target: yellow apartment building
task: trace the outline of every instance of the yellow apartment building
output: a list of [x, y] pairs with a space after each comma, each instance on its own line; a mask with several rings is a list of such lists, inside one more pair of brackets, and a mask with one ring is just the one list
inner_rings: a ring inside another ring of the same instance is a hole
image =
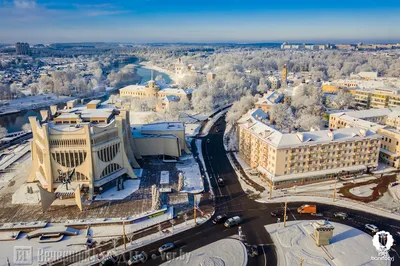
[[381, 142], [381, 137], [370, 130], [359, 128], [343, 128], [335, 130], [329, 130], [289, 133], [284, 133], [277, 130], [267, 122], [266, 116], [260, 115], [261, 109], [256, 109], [249, 112], [238, 121], [239, 155], [251, 168], [256, 168], [267, 182], [275, 187], [287, 187], [312, 183], [333, 179], [339, 174], [343, 177], [363, 173], [365, 170], [378, 167], [379, 149]]

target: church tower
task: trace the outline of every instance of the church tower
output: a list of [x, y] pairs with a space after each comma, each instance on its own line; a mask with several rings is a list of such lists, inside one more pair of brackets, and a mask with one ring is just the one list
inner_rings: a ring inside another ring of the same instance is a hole
[[286, 87], [287, 85], [287, 66], [286, 63], [283, 67], [282, 72], [282, 87]]

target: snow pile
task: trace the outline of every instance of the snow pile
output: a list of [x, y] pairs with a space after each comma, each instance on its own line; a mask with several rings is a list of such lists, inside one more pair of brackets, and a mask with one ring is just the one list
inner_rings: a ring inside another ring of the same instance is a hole
[[[378, 257], [378, 253], [373, 245], [371, 236], [359, 230], [343, 224], [331, 222], [334, 227], [333, 237], [330, 239], [331, 244], [324, 246], [327, 253], [320, 247], [315, 244], [315, 240], [311, 236], [314, 232], [312, 225], [313, 221], [289, 221], [284, 229], [282, 222], [279, 224], [272, 224], [265, 226], [273, 241], [277, 251], [278, 261], [278, 265], [286, 266], [299, 265], [302, 257], [304, 260], [303, 265], [333, 265], [337, 266], [356, 265], [390, 265], [390, 261], [373, 261], [370, 257]], [[330, 260], [327, 254], [334, 258]]]
[[189, 156], [184, 157], [180, 160], [182, 160], [183, 164], [177, 164], [176, 166], [178, 170], [182, 172], [184, 179], [184, 186], [181, 192], [194, 193], [199, 193], [203, 191], [204, 191], [204, 187], [203, 180], [201, 175], [199, 165], [191, 155]]
[[182, 254], [181, 257], [176, 258], [161, 265], [170, 265], [174, 266], [187, 265], [192, 265], [223, 266], [227, 265], [232, 266], [242, 266], [247, 265], [247, 254], [246, 249], [242, 242], [238, 240], [234, 239], [223, 239], [220, 240], [190, 252], [191, 253]]
[[188, 137], [195, 137], [199, 132], [201, 128], [201, 126], [200, 124], [196, 124], [189, 123], [185, 124], [185, 135]]
[[202, 137], [203, 137], [207, 136], [211, 128], [215, 123], [218, 119], [219, 119], [229, 111], [229, 108], [226, 109], [221, 111], [208, 121], [202, 131]]
[[117, 187], [115, 186], [109, 189], [96, 197], [95, 200], [99, 201], [102, 200], [121, 200], [132, 194], [134, 192], [138, 190], [140, 185], [140, 179], [137, 179], [133, 180], [127, 180], [123, 183], [124, 185], [124, 189], [122, 190], [117, 191]]
[[[12, 204], [38, 204], [40, 201], [40, 194], [39, 189], [36, 183], [24, 183], [12, 196]], [[32, 189], [32, 193], [28, 193], [28, 187]]]

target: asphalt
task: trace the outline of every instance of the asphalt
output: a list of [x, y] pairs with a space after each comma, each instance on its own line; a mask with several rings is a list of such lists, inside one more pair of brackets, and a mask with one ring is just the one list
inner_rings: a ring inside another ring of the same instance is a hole
[[[245, 194], [227, 157], [223, 145], [223, 135], [226, 125], [223, 116], [211, 129], [207, 137], [210, 141], [202, 141], [202, 147], [205, 164], [215, 196], [215, 216], [219, 214], [225, 214], [229, 217], [239, 215], [242, 219], [241, 225], [247, 244], [259, 246], [259, 255], [253, 258], [249, 257], [248, 265], [277, 265], [277, 259], [274, 245], [269, 235], [263, 227], [267, 224], [277, 223], [277, 218], [271, 216], [270, 212], [275, 209], [284, 207], [284, 203], [259, 203], [251, 199]], [[134, 252], [145, 252], [149, 258], [144, 265], [159, 265], [166, 261], [160, 254], [157, 248], [165, 243], [172, 242], [176, 247], [171, 254], [177, 256], [181, 254], [190, 252], [203, 246], [221, 239], [230, 237], [238, 233], [238, 227], [226, 228], [221, 224], [215, 225], [210, 220], [205, 223], [194, 228], [142, 247]], [[298, 214], [296, 209], [304, 203], [288, 203], [288, 220], [304, 220], [327, 219], [349, 225], [365, 232], [364, 225], [370, 223], [377, 225], [381, 229], [391, 232], [397, 243], [400, 243], [400, 236], [396, 234], [400, 229], [400, 222], [395, 220], [364, 212], [331, 205], [310, 202], [306, 203], [316, 204], [318, 213], [322, 213], [324, 217], [317, 217], [306, 214]], [[392, 265], [400, 265], [400, 248], [396, 245], [390, 253], [395, 259]], [[332, 217], [334, 212], [345, 212], [349, 214], [349, 219], [343, 220]], [[219, 187], [216, 180], [220, 177], [225, 181], [225, 187]], [[132, 252], [119, 260], [129, 259], [134, 253]]]

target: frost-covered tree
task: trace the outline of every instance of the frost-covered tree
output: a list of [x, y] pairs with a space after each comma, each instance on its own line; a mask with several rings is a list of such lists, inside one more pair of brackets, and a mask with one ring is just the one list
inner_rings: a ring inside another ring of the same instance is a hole
[[340, 109], [346, 109], [354, 103], [354, 99], [355, 99], [354, 95], [343, 90], [340, 90], [337, 95], [333, 101], [334, 107]]
[[120, 87], [133, 84], [140, 82], [140, 77], [137, 73], [137, 70], [133, 64], [128, 64], [117, 72], [113, 71], [107, 76], [107, 79], [112, 87]]
[[292, 109], [289, 105], [281, 103], [280, 103], [273, 106], [270, 112], [270, 119], [275, 125], [278, 129], [283, 130], [290, 130], [294, 127], [294, 123], [295, 119]]
[[42, 75], [39, 79], [39, 90], [45, 93], [49, 93], [54, 91], [54, 83], [52, 79], [48, 76], [46, 75]]
[[306, 131], [308, 131], [312, 129], [319, 130], [323, 125], [323, 121], [320, 116], [309, 114], [303, 114], [299, 116], [296, 121], [296, 126], [297, 128], [301, 128]]
[[5, 136], [8, 132], [6, 128], [1, 126], [0, 127], [0, 138], [6, 137]]
[[25, 131], [31, 131], [31, 127], [30, 123], [26, 123], [22, 126], [22, 130]]
[[242, 97], [239, 101], [235, 102], [227, 113], [226, 115], [226, 119], [225, 119], [228, 124], [234, 125], [240, 118], [240, 117], [254, 107], [254, 105], [258, 98], [251, 95], [247, 95]]

